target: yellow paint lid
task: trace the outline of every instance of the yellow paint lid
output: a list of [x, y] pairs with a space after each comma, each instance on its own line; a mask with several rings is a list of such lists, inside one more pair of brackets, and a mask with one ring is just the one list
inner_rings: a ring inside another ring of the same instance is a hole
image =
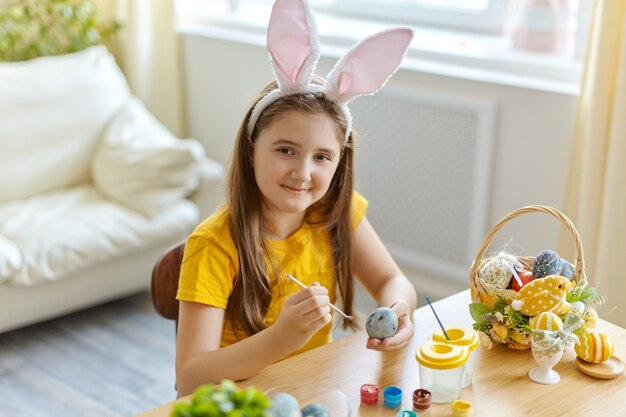
[[468, 326], [456, 326], [452, 327], [446, 327], [446, 331], [451, 340], [447, 340], [442, 330], [437, 330], [432, 334], [430, 339], [435, 342], [450, 344], [467, 347], [471, 352], [479, 346], [479, 337], [477, 332], [472, 328]]
[[422, 344], [416, 351], [416, 360], [422, 365], [428, 368], [444, 370], [449, 369], [453, 369], [463, 365], [469, 359], [469, 350], [466, 346], [461, 346], [430, 341]]
[[472, 403], [466, 400], [460, 399], [456, 400], [452, 403], [452, 415], [455, 417], [470, 417], [472, 414]]

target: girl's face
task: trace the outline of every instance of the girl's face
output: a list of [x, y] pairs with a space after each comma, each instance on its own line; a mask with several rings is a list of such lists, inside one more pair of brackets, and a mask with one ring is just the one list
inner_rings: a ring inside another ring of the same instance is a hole
[[328, 189], [341, 157], [341, 150], [334, 122], [325, 114], [311, 114], [295, 111], [289, 111], [273, 120], [266, 128], [262, 130], [253, 145], [253, 165], [257, 184], [263, 196], [265, 209], [275, 216], [283, 214], [303, 214], [307, 208], [322, 198]]

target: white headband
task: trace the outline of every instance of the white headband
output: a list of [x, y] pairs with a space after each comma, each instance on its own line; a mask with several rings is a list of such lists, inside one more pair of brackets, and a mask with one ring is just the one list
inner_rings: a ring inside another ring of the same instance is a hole
[[316, 25], [307, 0], [276, 0], [273, 6], [267, 33], [267, 46], [270, 56], [270, 61], [279, 87], [270, 92], [255, 105], [248, 122], [247, 131], [251, 136], [259, 117], [265, 109], [280, 98], [293, 94], [322, 92], [330, 99], [336, 102], [343, 111], [347, 122], [346, 141], [350, 135], [352, 120], [347, 104], [355, 97], [363, 95], [371, 95], [380, 90], [399, 66], [413, 37], [413, 30], [409, 28], [396, 28], [377, 33], [362, 40], [341, 57], [327, 76], [323, 86], [310, 83], [320, 55], [320, 46]]

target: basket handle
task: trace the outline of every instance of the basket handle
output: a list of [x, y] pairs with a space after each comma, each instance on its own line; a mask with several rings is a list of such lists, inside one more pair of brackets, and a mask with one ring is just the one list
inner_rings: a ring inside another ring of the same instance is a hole
[[575, 264], [576, 276], [584, 275], [584, 257], [582, 243], [578, 232], [571, 220], [561, 212], [555, 208], [541, 205], [532, 205], [517, 209], [511, 212], [503, 218], [495, 225], [492, 228], [486, 236], [478, 251], [470, 271], [470, 277], [476, 276], [478, 268], [492, 241], [496, 233], [510, 220], [522, 214], [533, 212], [541, 212], [549, 214], [558, 219], [564, 224], [571, 233], [575, 241], [577, 253]]

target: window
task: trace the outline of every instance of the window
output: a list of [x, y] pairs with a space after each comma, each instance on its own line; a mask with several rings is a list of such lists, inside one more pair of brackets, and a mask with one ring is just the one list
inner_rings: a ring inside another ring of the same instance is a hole
[[[588, 28], [593, 2], [576, 0], [509, 2], [505, 0], [308, 0], [314, 10], [332, 15], [395, 23], [400, 23], [415, 27], [432, 27], [450, 31], [471, 33], [510, 38], [515, 49], [544, 53], [550, 52], [576, 60], [580, 60], [585, 49]], [[220, 0], [229, 4], [231, 11], [243, 10], [252, 5], [269, 9], [274, 0]], [[518, 33], [514, 33], [518, 29], [522, 30]], [[514, 26], [522, 24], [520, 28]], [[203, 0], [207, 2], [216, 0]]]
[[[399, 24], [414, 27], [416, 34], [404, 64], [406, 68], [441, 75], [577, 95], [593, 2], [589, 1], [569, 0], [550, 1], [462, 0], [308, 0], [315, 14], [325, 54], [337, 57], [356, 42], [375, 32]], [[265, 46], [266, 26], [274, 0], [175, 0], [178, 29], [181, 33], [198, 34], [215, 38]]]

